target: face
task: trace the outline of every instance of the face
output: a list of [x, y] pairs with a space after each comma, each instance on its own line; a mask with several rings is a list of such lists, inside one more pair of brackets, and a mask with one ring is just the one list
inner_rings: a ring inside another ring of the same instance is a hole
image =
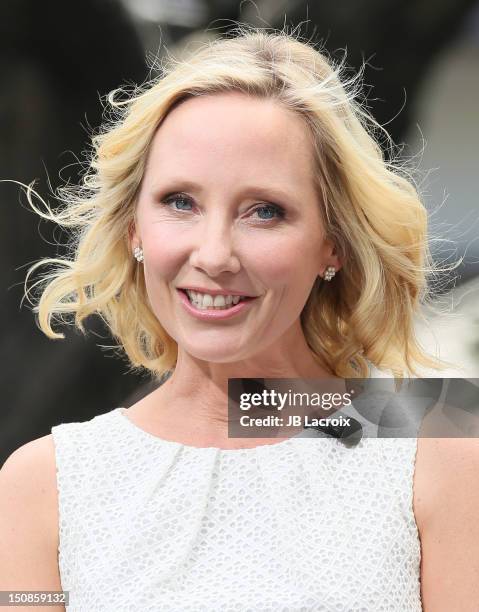
[[[137, 204], [135, 228], [132, 234], [132, 248], [139, 245], [143, 248], [145, 281], [150, 304], [161, 325], [178, 344], [178, 348], [199, 359], [211, 362], [232, 362], [253, 357], [265, 350], [289, 350], [282, 338], [291, 337], [292, 325], [301, 333], [299, 318], [316, 278], [329, 265], [339, 266], [330, 243], [326, 241], [319, 211], [321, 204], [314, 188], [312, 147], [307, 127], [301, 118], [270, 100], [258, 100], [236, 91], [189, 99], [174, 108], [159, 127], [152, 142]], [[195, 287], [214, 294], [216, 290], [233, 296], [244, 295], [254, 298], [229, 306], [222, 310], [211, 310], [208, 300], [199, 307], [198, 296], [192, 301], [182, 289]]]

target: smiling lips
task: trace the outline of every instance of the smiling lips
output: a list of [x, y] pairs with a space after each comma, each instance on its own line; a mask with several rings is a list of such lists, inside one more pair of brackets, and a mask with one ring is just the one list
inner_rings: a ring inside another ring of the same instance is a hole
[[222, 294], [212, 295], [208, 293], [202, 293], [187, 289], [185, 291], [191, 303], [201, 310], [209, 308], [228, 308], [239, 303], [240, 301], [244, 301], [247, 297], [231, 294], [222, 295]]
[[185, 293], [191, 303], [201, 310], [210, 309], [226, 309], [237, 304], [241, 301], [245, 301], [249, 299], [253, 299], [256, 296], [250, 296], [243, 292], [234, 290], [212, 289], [208, 289], [200, 287], [183, 287], [178, 289]]
[[226, 296], [228, 295], [244, 297], [258, 297], [256, 296], [252, 296], [241, 291], [233, 289], [210, 289], [198, 286], [189, 286], [185, 287], [178, 287], [178, 289], [185, 291], [194, 291], [198, 293], [214, 296], [221, 295]]
[[231, 317], [240, 312], [256, 299], [255, 297], [233, 294], [227, 294], [222, 291], [215, 291], [215, 295], [208, 293], [201, 293], [197, 291], [189, 289], [177, 289], [178, 293], [183, 304], [188, 312], [198, 318], [206, 320]]

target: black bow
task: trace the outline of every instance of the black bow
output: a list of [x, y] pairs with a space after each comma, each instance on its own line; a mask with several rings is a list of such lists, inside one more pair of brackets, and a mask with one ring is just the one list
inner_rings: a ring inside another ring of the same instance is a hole
[[[357, 445], [363, 437], [362, 435], [363, 429], [361, 423], [351, 417], [347, 417], [348, 423], [336, 425], [331, 424], [325, 425], [309, 425], [304, 427], [304, 429], [314, 429], [321, 432], [330, 437], [338, 438], [346, 447], [353, 447]], [[335, 411], [335, 416], [341, 417], [341, 413]]]

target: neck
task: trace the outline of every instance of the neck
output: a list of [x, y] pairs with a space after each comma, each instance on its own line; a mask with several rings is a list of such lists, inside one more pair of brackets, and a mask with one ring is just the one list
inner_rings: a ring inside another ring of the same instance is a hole
[[203, 361], [191, 356], [179, 347], [178, 357], [176, 367], [171, 377], [150, 396], [151, 400], [152, 413], [158, 416], [161, 409], [162, 417], [173, 427], [184, 432], [195, 432], [198, 437], [206, 435], [216, 439], [226, 437], [228, 424], [228, 378], [298, 378], [302, 379], [331, 378], [338, 379], [330, 371], [321, 364], [319, 359], [308, 346], [302, 332], [292, 328], [287, 338], [282, 338], [281, 346], [276, 344], [254, 355], [229, 363], [215, 363]]

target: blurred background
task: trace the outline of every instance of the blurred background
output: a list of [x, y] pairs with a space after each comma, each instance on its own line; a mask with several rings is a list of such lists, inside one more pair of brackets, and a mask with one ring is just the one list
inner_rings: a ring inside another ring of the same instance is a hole
[[[445, 240], [432, 241], [433, 258], [447, 266], [463, 256], [463, 262], [453, 273], [444, 273], [435, 286], [435, 303], [448, 317], [426, 310], [427, 324], [417, 324], [417, 333], [427, 350], [460, 366], [440, 376], [479, 377], [479, 209], [478, 205], [479, 79], [479, 4], [477, 0], [323, 0], [319, 2], [268, 0], [241, 2], [230, 0], [84, 0], [77, 2], [18, 0], [0, 5], [0, 178], [35, 183], [37, 191], [55, 207], [52, 191], [60, 185], [77, 182], [91, 132], [100, 126], [102, 113], [101, 97], [120, 85], [141, 83], [150, 76], [151, 60], [167, 50], [179, 57], [186, 45], [213, 38], [235, 26], [234, 21], [270, 28], [298, 28], [303, 37], [323, 41], [331, 56], [339, 60], [346, 49], [348, 66], [357, 70], [366, 59], [365, 92], [371, 114], [388, 129], [395, 143], [404, 146], [404, 155], [413, 156], [421, 178], [419, 186], [430, 214], [431, 235]], [[57, 243], [66, 242], [65, 234], [33, 213], [17, 185], [4, 181], [0, 185], [1, 218], [0, 225], [1, 358], [0, 465], [18, 446], [47, 433], [59, 422], [83, 421], [119, 406], [129, 406], [153, 388], [147, 377], [128, 373], [128, 364], [104, 347], [115, 344], [99, 320], [88, 321], [89, 337], [65, 327], [65, 340], [52, 341], [43, 336], [26, 301], [21, 305], [26, 268], [42, 257], [62, 255]]]

